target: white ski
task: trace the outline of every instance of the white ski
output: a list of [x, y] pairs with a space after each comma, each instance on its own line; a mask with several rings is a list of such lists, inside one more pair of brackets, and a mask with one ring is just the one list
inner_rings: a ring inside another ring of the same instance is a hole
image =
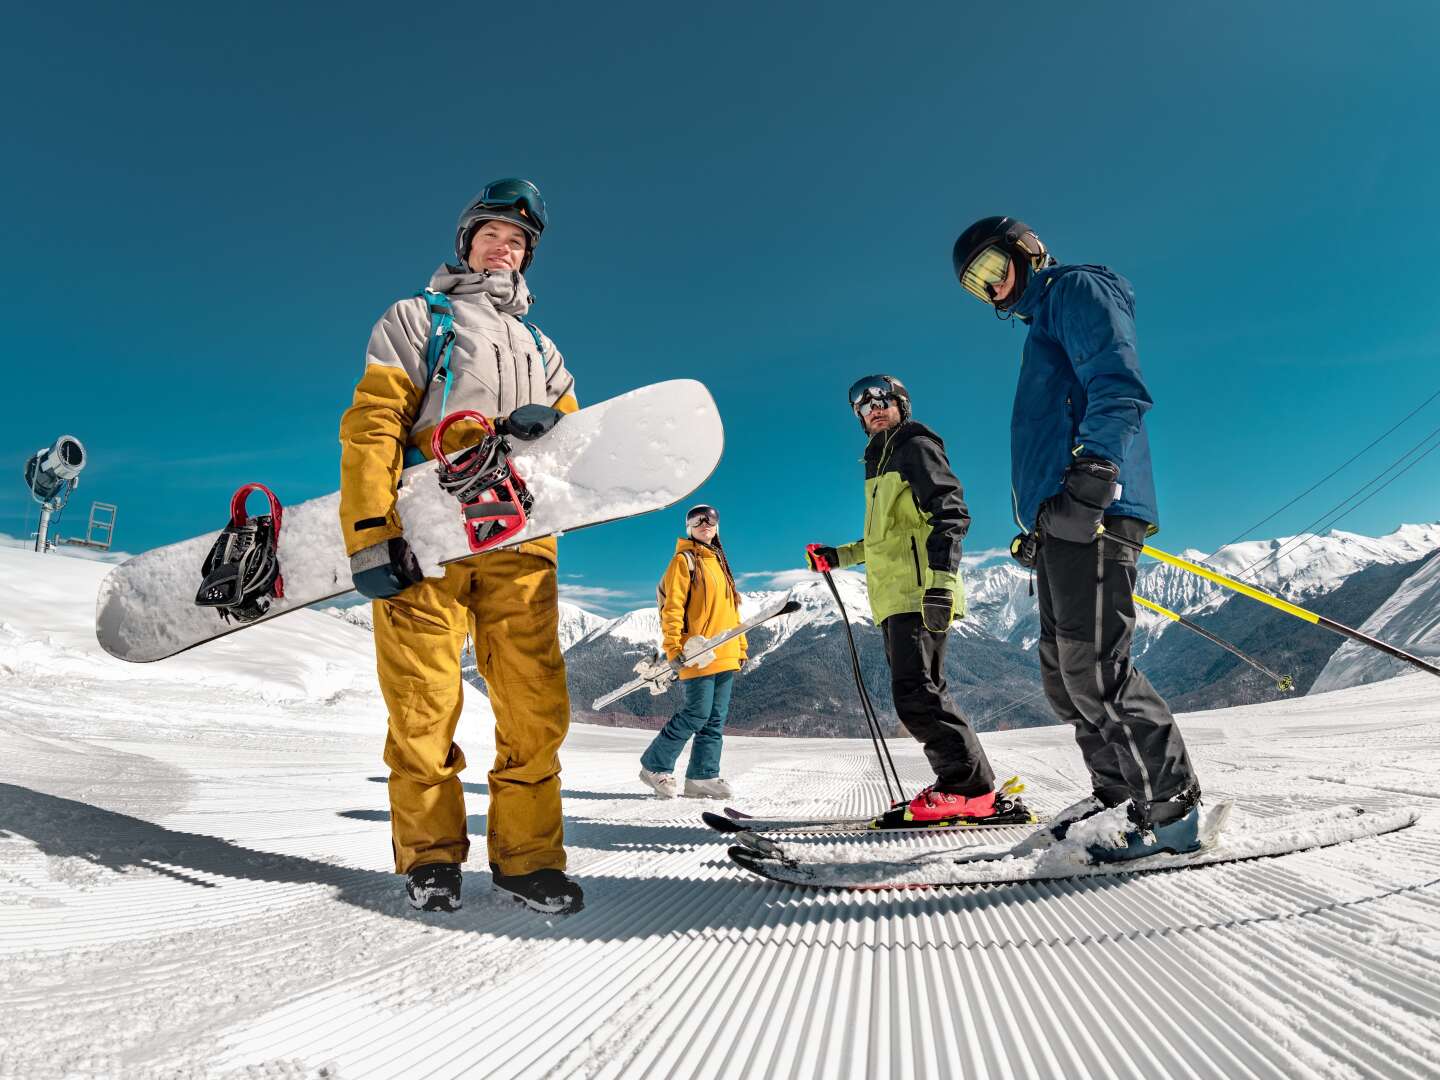
[[638, 677], [593, 701], [592, 708], [597, 711], [630, 694], [647, 687], [652, 695], [664, 694], [668, 690], [684, 667], [703, 667], [713, 662], [715, 648], [773, 618], [796, 611], [800, 606], [798, 601], [789, 600], [744, 621], [739, 625], [718, 635], [708, 638], [697, 636], [691, 638], [683, 645], [681, 658], [671, 662], [659, 653], [640, 660], [634, 667]]

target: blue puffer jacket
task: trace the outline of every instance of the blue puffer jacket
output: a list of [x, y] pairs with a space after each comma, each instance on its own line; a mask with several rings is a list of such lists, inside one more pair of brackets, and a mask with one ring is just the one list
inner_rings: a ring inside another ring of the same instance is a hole
[[1029, 323], [1012, 416], [1012, 495], [1017, 521], [1023, 529], [1033, 530], [1040, 504], [1062, 490], [1065, 471], [1073, 456], [1099, 457], [1119, 465], [1122, 493], [1106, 513], [1135, 517], [1158, 527], [1158, 516], [1148, 440], [1142, 419], [1153, 403], [1145, 387], [1136, 352], [1133, 291], [1127, 281], [1104, 266], [1062, 264], [1036, 273], [1013, 312]]

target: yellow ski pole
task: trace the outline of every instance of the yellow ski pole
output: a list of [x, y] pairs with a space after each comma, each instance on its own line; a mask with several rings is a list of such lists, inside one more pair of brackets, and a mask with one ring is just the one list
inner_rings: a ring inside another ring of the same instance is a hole
[[1278, 691], [1288, 692], [1294, 689], [1294, 681], [1292, 676], [1279, 674], [1269, 669], [1235, 645], [1180, 615], [1135, 593], [1134, 599], [1140, 605], [1175, 622], [1205, 638], [1236, 657], [1274, 681]]
[[1195, 563], [1144, 544], [1131, 541], [1115, 534], [1106, 533], [1102, 525], [1098, 532], [1114, 541], [1165, 563], [1194, 574], [1214, 583], [1233, 590], [1288, 614], [1369, 646], [1412, 665], [1433, 675], [1440, 676], [1440, 667], [1350, 627]]

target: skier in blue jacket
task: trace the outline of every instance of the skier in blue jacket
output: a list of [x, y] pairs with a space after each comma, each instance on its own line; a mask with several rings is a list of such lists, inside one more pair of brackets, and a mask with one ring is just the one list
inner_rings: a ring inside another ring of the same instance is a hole
[[989, 217], [970, 225], [954, 244], [954, 268], [962, 287], [1006, 317], [1028, 323], [1011, 423], [1013, 508], [1022, 533], [1011, 547], [1019, 562], [1036, 570], [1041, 626], [1039, 650], [1044, 688], [1056, 715], [1073, 726], [1093, 784], [1093, 794], [1055, 817], [1050, 827], [1058, 839], [1076, 821], [1126, 802], [1129, 827], [1117, 846], [1093, 845], [1092, 858], [1115, 861], [1198, 847], [1200, 790], [1181, 734], [1166, 703], [1131, 662], [1137, 546], [1159, 526], [1145, 417], [1152, 404], [1137, 359], [1133, 291], [1126, 280], [1102, 265], [1058, 265], [1031, 228], [1011, 217]]

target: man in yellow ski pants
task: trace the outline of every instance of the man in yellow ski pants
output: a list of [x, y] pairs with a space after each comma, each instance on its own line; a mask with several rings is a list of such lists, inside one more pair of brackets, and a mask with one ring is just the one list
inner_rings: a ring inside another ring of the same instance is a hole
[[[558, 634], [557, 548], [550, 538], [448, 564], [442, 578], [424, 580], [395, 511], [397, 485], [403, 466], [432, 456], [433, 428], [448, 414], [469, 408], [495, 419], [498, 430], [518, 440], [540, 437], [577, 406], [573, 379], [553, 342], [523, 318], [533, 300], [523, 278], [547, 221], [543, 199], [530, 181], [506, 180], [488, 184], [460, 215], [455, 241], [455, 264], [444, 264], [432, 275], [428, 293], [393, 304], [372, 331], [364, 373], [341, 423], [341, 520], [356, 589], [373, 598], [378, 677], [390, 718], [385, 750], [396, 871], [407, 875], [407, 898], [416, 909], [450, 911], [460, 907], [461, 867], [470, 851], [460, 773], [467, 762], [454, 738], [463, 703], [461, 653], [468, 633], [495, 715], [496, 759], [489, 774], [488, 851], [494, 885], [538, 911], [571, 912], [584, 906], [581, 887], [565, 875], [558, 750], [568, 730], [569, 704]], [[447, 453], [476, 438], [476, 426], [462, 421], [446, 432]]]

